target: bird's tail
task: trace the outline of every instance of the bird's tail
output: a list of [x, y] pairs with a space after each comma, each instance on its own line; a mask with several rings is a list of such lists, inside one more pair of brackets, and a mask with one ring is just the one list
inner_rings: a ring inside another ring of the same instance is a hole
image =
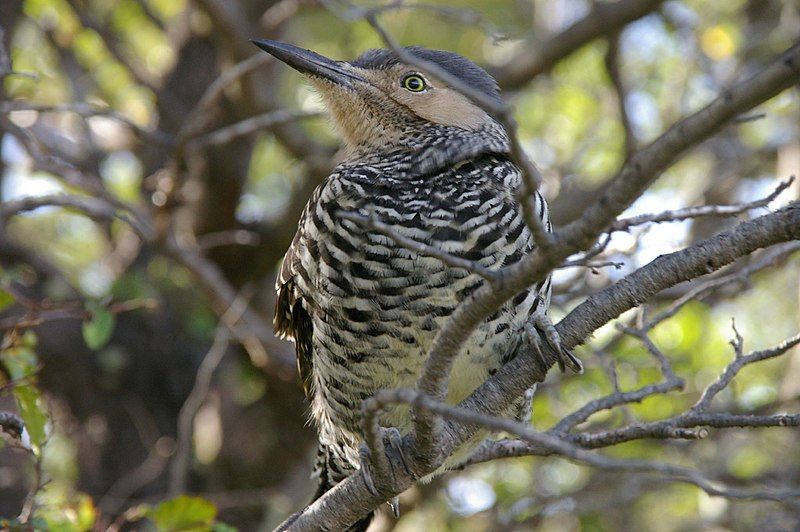
[[[323, 496], [325, 493], [354, 472], [351, 468], [343, 469], [340, 465], [340, 461], [337, 461], [327, 446], [319, 445], [312, 477], [318, 479], [317, 489], [311, 501], [312, 503]], [[352, 525], [346, 530], [349, 532], [365, 532], [368, 528], [374, 516], [374, 512], [370, 512], [369, 514]]]

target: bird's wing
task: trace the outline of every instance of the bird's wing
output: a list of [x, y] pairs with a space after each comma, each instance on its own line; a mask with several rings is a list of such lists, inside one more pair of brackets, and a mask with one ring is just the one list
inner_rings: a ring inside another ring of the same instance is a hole
[[297, 253], [302, 236], [299, 228], [285, 256], [276, 283], [277, 297], [274, 318], [274, 327], [276, 332], [280, 337], [294, 340], [296, 352], [298, 370], [306, 397], [312, 399], [312, 371], [313, 367], [312, 346], [313, 324], [307, 308], [307, 303], [300, 293], [296, 285], [295, 276], [299, 267], [299, 260]]

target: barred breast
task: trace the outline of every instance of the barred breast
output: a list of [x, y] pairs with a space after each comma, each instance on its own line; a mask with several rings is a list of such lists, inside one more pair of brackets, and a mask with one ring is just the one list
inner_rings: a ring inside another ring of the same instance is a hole
[[[312, 404], [312, 416], [318, 427], [321, 445], [356, 468], [358, 464], [361, 402], [383, 388], [413, 387], [436, 332], [461, 301], [484, 282], [479, 276], [401, 247], [385, 235], [364, 230], [358, 223], [339, 217], [339, 210], [377, 217], [400, 234], [494, 269], [516, 262], [534, 246], [514, 194], [519, 186], [519, 170], [502, 155], [483, 155], [438, 173], [420, 176], [399, 175], [385, 170], [398, 167], [393, 159], [342, 166], [313, 194], [279, 279], [294, 296], [283, 312], [307, 314], [311, 330], [304, 379]], [[545, 312], [549, 304], [550, 279], [532, 290], [521, 293], [484, 322], [469, 339], [454, 368], [450, 383], [448, 402], [454, 404], [462, 400], [517, 351], [523, 327], [533, 312]], [[385, 413], [380, 424], [406, 431], [410, 424], [407, 408], [397, 407]], [[536, 204], [541, 220], [547, 220], [546, 202], [538, 196]]]

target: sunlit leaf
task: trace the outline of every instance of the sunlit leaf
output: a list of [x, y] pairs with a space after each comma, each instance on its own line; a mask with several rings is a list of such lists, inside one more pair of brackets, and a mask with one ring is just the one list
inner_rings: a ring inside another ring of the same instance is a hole
[[93, 526], [97, 517], [97, 510], [91, 497], [87, 496], [82, 496], [76, 508], [77, 512], [78, 523], [81, 529], [86, 530], [91, 529]]
[[0, 354], [0, 360], [5, 368], [10, 378], [14, 380], [23, 379], [32, 375], [36, 370], [38, 366], [38, 359], [30, 344], [26, 343], [19, 343], [13, 347], [3, 350]]
[[205, 531], [212, 530], [212, 525], [217, 513], [216, 507], [210, 502], [199, 497], [181, 496], [174, 499], [162, 502], [149, 512], [148, 516], [154, 523], [159, 531]]
[[113, 331], [115, 320], [114, 315], [104, 307], [97, 305], [89, 309], [92, 313], [92, 318], [84, 322], [82, 328], [83, 337], [88, 347], [96, 351], [106, 345]]
[[24, 422], [31, 441], [32, 446], [37, 450], [41, 448], [46, 438], [46, 424], [48, 420], [43, 405], [40, 392], [33, 385], [18, 385], [13, 389], [13, 393], [18, 405], [20, 416]]
[[731, 29], [720, 25], [706, 29], [701, 36], [701, 47], [704, 53], [713, 60], [722, 60], [731, 56], [736, 50], [736, 43], [732, 34]]
[[11, 294], [1, 288], [0, 289], [0, 311], [1, 311], [13, 304], [15, 300]]

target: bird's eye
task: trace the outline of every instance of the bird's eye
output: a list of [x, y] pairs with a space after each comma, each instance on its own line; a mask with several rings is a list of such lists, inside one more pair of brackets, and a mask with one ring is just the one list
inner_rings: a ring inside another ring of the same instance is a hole
[[418, 74], [410, 74], [403, 78], [401, 83], [403, 88], [411, 92], [420, 92], [424, 91], [428, 87], [423, 77]]

